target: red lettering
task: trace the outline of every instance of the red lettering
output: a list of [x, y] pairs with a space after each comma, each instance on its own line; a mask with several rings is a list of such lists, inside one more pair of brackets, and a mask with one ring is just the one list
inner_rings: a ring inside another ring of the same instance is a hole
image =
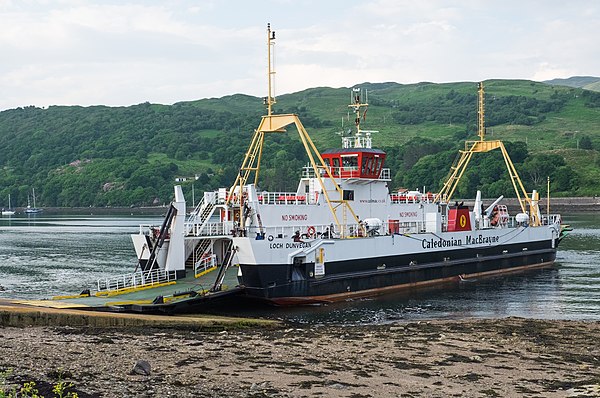
[[306, 214], [289, 214], [287, 215], [282, 215], [282, 221], [307, 221], [308, 219], [308, 215]]
[[400, 212], [399, 215], [399, 217], [417, 217], [417, 212]]

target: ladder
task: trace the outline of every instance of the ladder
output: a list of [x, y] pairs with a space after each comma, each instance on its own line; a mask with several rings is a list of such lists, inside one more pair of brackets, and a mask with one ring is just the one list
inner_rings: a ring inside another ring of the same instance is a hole
[[201, 239], [198, 243], [191, 254], [186, 261], [186, 267], [195, 268], [196, 263], [209, 251], [211, 244], [211, 239]]
[[[215, 204], [211, 201], [207, 201], [203, 198], [188, 218], [187, 223], [186, 235], [188, 235], [193, 231], [196, 231], [192, 234], [196, 235], [200, 233], [207, 222], [210, 218], [214, 212], [215, 208]], [[199, 228], [195, 228], [196, 224], [201, 226]]]

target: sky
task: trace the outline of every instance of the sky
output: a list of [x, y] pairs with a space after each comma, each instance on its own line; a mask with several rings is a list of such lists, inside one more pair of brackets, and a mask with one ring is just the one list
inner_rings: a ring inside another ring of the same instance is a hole
[[42, 107], [53, 105], [97, 105], [124, 106], [146, 102], [166, 104], [242, 93], [263, 98], [267, 93], [267, 64], [266, 25], [270, 22], [275, 33], [275, 94], [280, 95], [318, 86], [349, 87], [362, 82], [396, 82], [400, 83], [474, 81], [490, 79], [529, 79], [538, 81], [584, 75], [600, 76], [600, 53], [597, 42], [600, 31], [600, 0], [505, 0], [501, 1], [481, 0], [263, 0], [249, 1], [175, 0], [165, 1], [117, 0], [0, 0], [0, 110], [32, 105]]

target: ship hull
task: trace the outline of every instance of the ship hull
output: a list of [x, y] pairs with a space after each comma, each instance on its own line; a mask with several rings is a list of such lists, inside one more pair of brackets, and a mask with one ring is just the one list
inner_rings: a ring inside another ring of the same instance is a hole
[[469, 248], [463, 247], [444, 250], [428, 250], [399, 253], [390, 255], [327, 261], [325, 265], [326, 273], [320, 277], [315, 277], [315, 262], [307, 262], [300, 264], [240, 264], [242, 276], [239, 281], [245, 286], [246, 294], [256, 298], [263, 299], [279, 305], [291, 305], [340, 301], [352, 298], [373, 296], [412, 287], [435, 285], [469, 278], [495, 275], [551, 266], [556, 259], [556, 240], [551, 238], [537, 241], [528, 241], [484, 247], [480, 246]]

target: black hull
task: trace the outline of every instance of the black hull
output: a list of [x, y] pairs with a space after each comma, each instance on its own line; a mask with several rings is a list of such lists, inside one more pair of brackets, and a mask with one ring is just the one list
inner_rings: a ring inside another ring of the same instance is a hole
[[282, 305], [339, 301], [355, 297], [372, 296], [408, 287], [425, 286], [469, 278], [515, 272], [552, 265], [556, 257], [556, 248], [552, 248], [552, 240], [533, 243], [482, 248], [399, 255], [392, 257], [379, 257], [340, 262], [326, 262], [326, 275], [320, 278], [314, 278], [314, 263], [265, 265], [240, 265], [243, 274], [239, 281], [245, 288], [245, 294]]

